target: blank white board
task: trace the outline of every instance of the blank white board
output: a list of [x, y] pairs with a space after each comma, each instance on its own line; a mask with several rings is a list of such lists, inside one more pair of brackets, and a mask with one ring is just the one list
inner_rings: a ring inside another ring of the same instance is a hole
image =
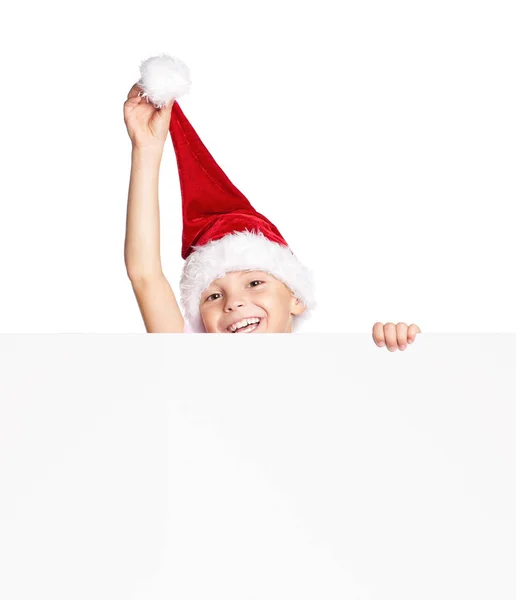
[[58, 598], [279, 600], [352, 599], [512, 599], [516, 596], [516, 498], [515, 385], [516, 334], [431, 334], [425, 333], [403, 353], [377, 348], [367, 334], [314, 334], [250, 336], [112, 335], [0, 335], [0, 597], [12, 600], [48, 596]]

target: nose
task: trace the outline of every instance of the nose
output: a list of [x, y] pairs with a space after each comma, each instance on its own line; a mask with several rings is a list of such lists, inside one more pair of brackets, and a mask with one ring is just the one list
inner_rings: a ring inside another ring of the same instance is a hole
[[228, 298], [225, 309], [227, 311], [234, 311], [238, 308], [243, 306], [244, 304], [242, 300], [229, 300]]

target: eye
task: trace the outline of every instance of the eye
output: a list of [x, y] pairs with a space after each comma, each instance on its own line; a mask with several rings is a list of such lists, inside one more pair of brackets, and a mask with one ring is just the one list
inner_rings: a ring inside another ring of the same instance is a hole
[[[221, 294], [218, 293], [213, 293], [215, 294], [212, 294], [206, 298], [206, 301], [210, 301], [210, 300], [213, 296], [217, 296]], [[251, 281], [249, 285], [250, 285], [253, 283], [257, 283], [259, 284], [264, 283], [263, 281], [259, 280], [255, 280]], [[258, 287], [256, 286], [251, 286], [254, 287]]]

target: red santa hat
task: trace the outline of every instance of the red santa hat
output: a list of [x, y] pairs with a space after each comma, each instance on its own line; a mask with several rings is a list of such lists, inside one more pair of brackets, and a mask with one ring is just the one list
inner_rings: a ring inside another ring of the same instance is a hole
[[205, 331], [199, 308], [202, 292], [215, 280], [232, 271], [257, 270], [268, 272], [286, 285], [306, 307], [303, 313], [294, 317], [291, 331], [296, 332], [301, 323], [309, 319], [316, 306], [314, 278], [312, 272], [296, 257], [275, 225], [263, 215], [255, 210], [248, 200], [231, 182], [206, 148], [185, 116], [176, 100], [190, 89], [190, 76], [188, 67], [178, 59], [163, 54], [148, 59], [140, 65], [141, 79], [138, 84], [157, 108], [174, 99], [170, 123], [170, 132], [177, 160], [181, 190], [183, 226], [181, 256], [185, 259], [180, 282], [180, 301], [186, 319], [193, 331], [201, 333]]

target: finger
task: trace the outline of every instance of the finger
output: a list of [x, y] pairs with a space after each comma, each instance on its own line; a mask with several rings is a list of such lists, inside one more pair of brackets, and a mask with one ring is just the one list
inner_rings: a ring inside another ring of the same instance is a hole
[[389, 322], [384, 325], [384, 333], [386, 341], [387, 348], [391, 351], [397, 351], [397, 337], [396, 328], [395, 323]]
[[126, 113], [128, 114], [140, 104], [143, 99], [142, 97], [138, 96], [134, 96], [132, 97], [127, 99], [124, 104], [123, 106], [124, 112], [124, 116]]
[[415, 340], [417, 333], [421, 333], [421, 332], [420, 328], [416, 325], [415, 324], [411, 324], [408, 329], [408, 343], [412, 343]]
[[167, 123], [170, 123], [172, 108], [173, 102], [174, 104], [174, 99], [172, 99], [159, 108], [159, 114], [164, 118]]
[[408, 327], [406, 323], [401, 322], [396, 325], [397, 344], [401, 351], [405, 350], [407, 346], [407, 333]]
[[140, 96], [143, 91], [142, 89], [137, 82], [132, 87], [129, 92], [127, 96], [127, 99], [129, 99]]
[[374, 324], [373, 329], [373, 339], [378, 346], [381, 347], [385, 345], [385, 342], [383, 324], [380, 322], [378, 322]]

